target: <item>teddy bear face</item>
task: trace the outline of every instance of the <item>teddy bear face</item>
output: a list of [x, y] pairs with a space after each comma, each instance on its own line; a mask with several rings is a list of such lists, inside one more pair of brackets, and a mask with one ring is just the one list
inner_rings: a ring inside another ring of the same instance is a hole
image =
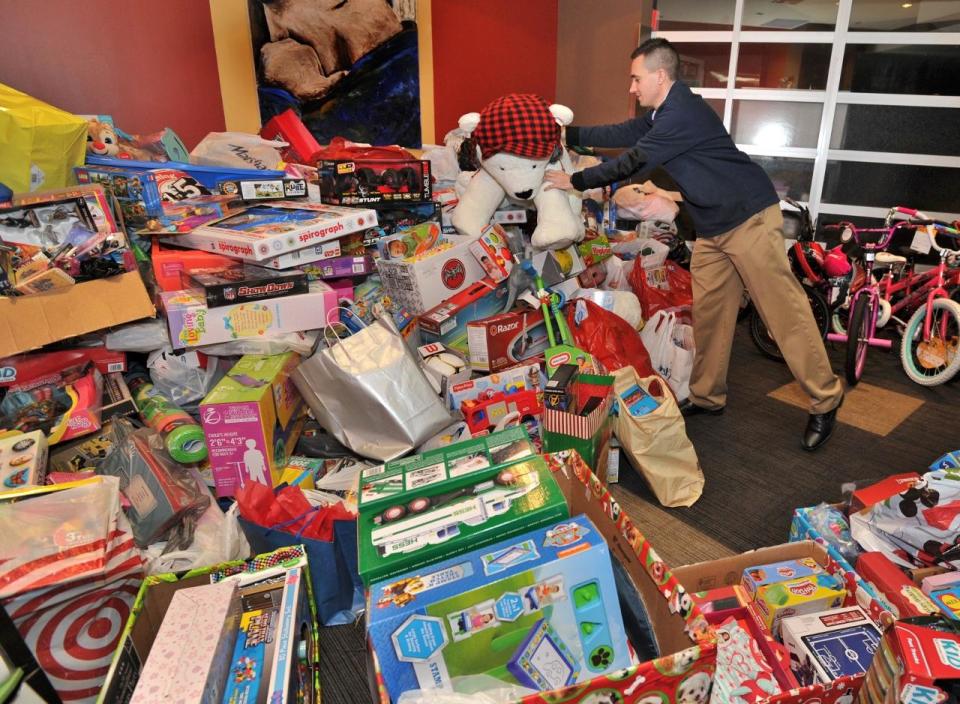
[[113, 126], [108, 123], [102, 122], [98, 120], [90, 120], [88, 124], [87, 151], [90, 153], [103, 156], [114, 156], [118, 154], [120, 150], [118, 137]]
[[505, 152], [500, 152], [483, 160], [482, 167], [497, 183], [504, 191], [508, 198], [524, 201], [530, 201], [542, 186], [549, 159], [536, 159], [515, 155]]

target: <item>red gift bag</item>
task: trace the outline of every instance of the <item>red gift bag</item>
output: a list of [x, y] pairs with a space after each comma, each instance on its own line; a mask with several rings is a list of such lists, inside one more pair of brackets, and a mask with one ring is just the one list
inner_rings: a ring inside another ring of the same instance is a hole
[[567, 306], [567, 321], [577, 346], [587, 351], [607, 369], [611, 372], [626, 366], [633, 366], [641, 376], [655, 376], [649, 355], [637, 331], [624, 319], [587, 299], [577, 299]]
[[649, 320], [655, 312], [693, 306], [691, 277], [690, 273], [675, 262], [668, 259], [660, 266], [647, 269], [642, 266], [643, 258], [638, 258], [629, 275], [629, 283], [640, 301], [644, 320]]

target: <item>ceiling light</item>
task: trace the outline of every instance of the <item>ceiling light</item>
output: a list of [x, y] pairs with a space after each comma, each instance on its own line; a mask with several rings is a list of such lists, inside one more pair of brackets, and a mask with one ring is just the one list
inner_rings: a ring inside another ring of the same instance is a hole
[[903, 3], [901, 4], [901, 8], [906, 9], [908, 9], [912, 7], [913, 5], [913, 3], [908, 3]]

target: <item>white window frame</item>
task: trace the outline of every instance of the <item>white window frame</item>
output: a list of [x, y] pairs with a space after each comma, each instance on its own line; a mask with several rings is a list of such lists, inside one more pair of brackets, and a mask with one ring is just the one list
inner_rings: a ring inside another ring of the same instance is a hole
[[[773, 147], [738, 143], [738, 148], [752, 156], [789, 157], [813, 160], [813, 170], [808, 207], [815, 219], [821, 214], [882, 218], [887, 212], [886, 207], [868, 207], [822, 201], [826, 169], [828, 161], [841, 161], [960, 168], [960, 156], [890, 152], [870, 152], [830, 148], [837, 104], [947, 108], [960, 108], [960, 96], [912, 95], [846, 92], [839, 89], [845, 47], [851, 44], [960, 45], [960, 32], [890, 32], [848, 31], [853, 0], [839, 0], [835, 31], [771, 31], [742, 29], [744, 0], [736, 0], [732, 30], [712, 31], [653, 31], [652, 36], [665, 38], [672, 42], [729, 44], [731, 49], [726, 88], [692, 88], [704, 98], [724, 100], [723, 120], [728, 132], [731, 127], [734, 100], [755, 100], [785, 102], [813, 102], [823, 105], [817, 148]], [[783, 44], [814, 43], [831, 44], [831, 54], [825, 90], [813, 91], [734, 87], [740, 43], [760, 43]], [[960, 219], [960, 213], [926, 212], [932, 216], [948, 220]], [[922, 203], [889, 204], [924, 208]]]

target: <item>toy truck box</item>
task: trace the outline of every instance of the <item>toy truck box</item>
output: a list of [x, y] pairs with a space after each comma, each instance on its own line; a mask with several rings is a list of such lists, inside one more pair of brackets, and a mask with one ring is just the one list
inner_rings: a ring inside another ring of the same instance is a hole
[[379, 660], [389, 694], [395, 701], [403, 691], [449, 688], [452, 678], [482, 674], [512, 684], [542, 691], [573, 685], [631, 665], [607, 544], [588, 517], [581, 515], [372, 585], [368, 605], [368, 634]]
[[420, 316], [419, 320], [421, 339], [424, 344], [435, 342], [441, 343], [467, 356], [469, 351], [467, 327], [470, 322], [493, 315], [502, 310], [508, 294], [506, 285], [496, 283], [488, 278], [483, 278]]
[[490, 395], [498, 392], [509, 393], [525, 390], [536, 390], [541, 391], [544, 377], [539, 364], [527, 364], [453, 385], [449, 390], [448, 406], [453, 410], [460, 409], [464, 401], [480, 398], [483, 395]]
[[417, 202], [430, 201], [432, 196], [431, 163], [427, 160], [407, 159], [355, 159], [351, 160], [321, 160], [318, 164], [321, 202], [337, 205], [367, 205], [385, 202]]
[[269, 487], [275, 484], [274, 474], [284, 469], [302, 428], [304, 403], [300, 394], [289, 377], [300, 360], [294, 352], [270, 356], [246, 355], [240, 360], [200, 403], [200, 414], [209, 452], [209, 459], [218, 496], [232, 496], [246, 481], [257, 481]]
[[439, 483], [410, 499], [402, 493], [396, 497], [396, 502], [381, 510], [361, 510], [358, 518], [359, 572], [366, 585], [436, 561], [441, 558], [459, 554], [567, 517], [567, 504], [554, 478], [541, 457], [534, 456], [498, 470], [491, 476], [488, 472], [468, 473], [452, 485]]

